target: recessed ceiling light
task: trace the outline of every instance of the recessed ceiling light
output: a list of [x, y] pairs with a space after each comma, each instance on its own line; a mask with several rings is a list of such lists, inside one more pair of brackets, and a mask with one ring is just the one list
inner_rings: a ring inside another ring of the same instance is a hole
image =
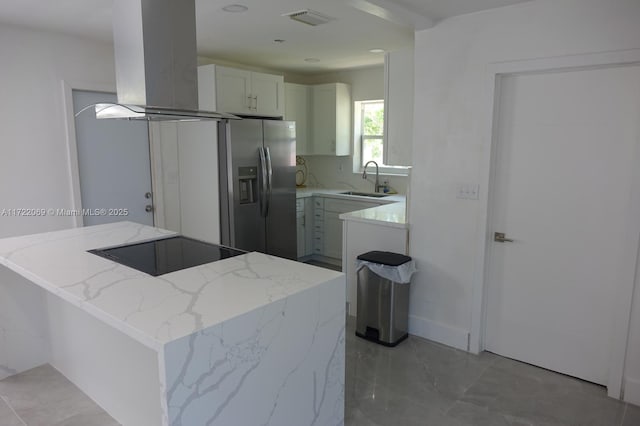
[[235, 13], [239, 13], [244, 12], [248, 10], [248, 7], [243, 5], [237, 4], [233, 4], [222, 7], [224, 8], [221, 9], [226, 12]]
[[305, 58], [304, 61], [310, 63], [315, 63], [320, 62], [320, 59], [316, 58]]
[[370, 49], [369, 52], [374, 53], [384, 53], [385, 51], [384, 49], [378, 48], [372, 48], [374, 49]]

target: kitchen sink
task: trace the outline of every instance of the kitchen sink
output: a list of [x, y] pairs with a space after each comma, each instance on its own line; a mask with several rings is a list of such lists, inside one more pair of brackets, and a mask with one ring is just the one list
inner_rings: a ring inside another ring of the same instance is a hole
[[370, 197], [379, 198], [388, 196], [390, 194], [378, 193], [371, 193], [352, 191], [348, 191], [346, 192], [342, 192], [339, 194], [350, 195], [359, 196]]

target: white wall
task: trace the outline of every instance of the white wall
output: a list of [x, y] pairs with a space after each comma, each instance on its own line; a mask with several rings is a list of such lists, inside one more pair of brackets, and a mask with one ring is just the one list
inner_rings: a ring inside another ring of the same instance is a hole
[[[340, 157], [324, 156], [305, 156], [307, 166], [309, 170], [308, 186], [328, 188], [345, 188], [373, 192], [374, 188], [373, 178], [368, 181], [362, 179], [361, 175], [353, 172], [353, 156]], [[352, 95], [352, 102], [358, 101], [384, 99], [384, 66], [380, 66], [363, 68], [305, 76], [296, 80], [295, 82], [305, 84], [318, 84], [339, 82], [351, 85]], [[388, 179], [390, 186], [402, 194], [406, 193], [407, 178], [400, 176], [383, 176], [380, 181]]]
[[[538, 0], [509, 7], [459, 17], [443, 21], [433, 28], [416, 33], [415, 48], [415, 101], [411, 215], [413, 219], [411, 234], [411, 253], [416, 259], [421, 272], [415, 276], [411, 302], [411, 332], [466, 349], [466, 336], [471, 327], [472, 283], [475, 271], [481, 213], [478, 202], [455, 199], [456, 183], [479, 183], [481, 176], [485, 143], [481, 136], [487, 123], [485, 113], [487, 64], [495, 62], [640, 48], [640, 2], [635, 0]], [[640, 308], [640, 298], [636, 297], [632, 344], [627, 361], [627, 377], [640, 379], [640, 326], [637, 312]], [[487, 188], [480, 188], [480, 195], [485, 198]]]
[[60, 81], [107, 84], [115, 86], [115, 75], [112, 46], [50, 33], [27, 30], [0, 24], [0, 55], [1, 61], [0, 100], [0, 237], [10, 236], [54, 230], [73, 226], [72, 217], [27, 217], [1, 216], [2, 209], [21, 208], [71, 208], [71, 186], [66, 146], [66, 135], [62, 85]]

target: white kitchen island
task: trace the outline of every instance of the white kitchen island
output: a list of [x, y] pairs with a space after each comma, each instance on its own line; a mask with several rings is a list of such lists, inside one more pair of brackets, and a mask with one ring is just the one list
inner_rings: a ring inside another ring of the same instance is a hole
[[154, 277], [87, 252], [87, 250], [150, 240], [172, 235], [166, 230], [125, 222], [0, 240], [0, 339], [0, 379], [49, 362], [123, 425], [185, 425], [342, 425], [344, 421], [344, 369], [345, 279], [343, 274], [259, 253], [250, 253]]

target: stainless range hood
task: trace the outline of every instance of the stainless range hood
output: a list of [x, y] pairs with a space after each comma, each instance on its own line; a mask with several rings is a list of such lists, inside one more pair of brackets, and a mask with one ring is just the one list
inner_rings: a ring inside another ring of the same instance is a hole
[[95, 105], [96, 118], [117, 118], [172, 121], [217, 120], [228, 118], [239, 118], [229, 114], [199, 110], [198, 99], [195, 0], [113, 0], [113, 30], [118, 104], [104, 103]]

